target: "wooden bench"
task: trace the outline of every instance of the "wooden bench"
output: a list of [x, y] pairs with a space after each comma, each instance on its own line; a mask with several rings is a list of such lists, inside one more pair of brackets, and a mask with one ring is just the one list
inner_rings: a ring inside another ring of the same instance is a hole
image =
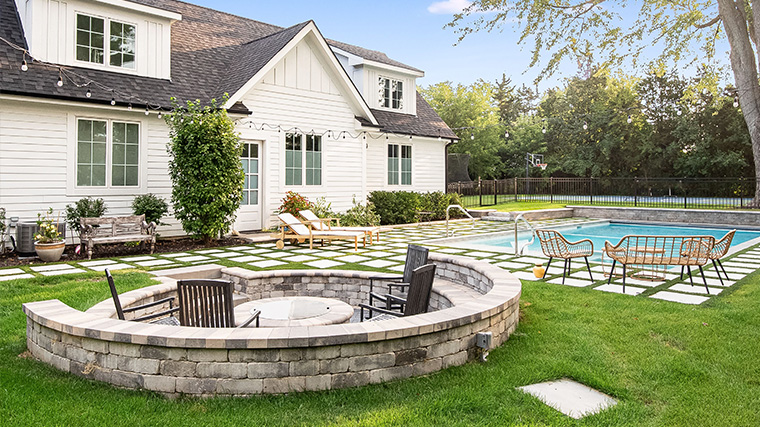
[[623, 265], [623, 293], [625, 291], [626, 265], [650, 265], [654, 266], [663, 265], [685, 266], [689, 271], [689, 276], [691, 281], [691, 266], [698, 266], [701, 273], [708, 295], [709, 291], [702, 267], [710, 260], [709, 256], [715, 244], [715, 238], [711, 236], [653, 236], [629, 235], [622, 238], [617, 245], [612, 245], [609, 241], [605, 241], [605, 252], [613, 261], [608, 282], [609, 285], [613, 276], [615, 266], [618, 261]]
[[80, 240], [82, 245], [86, 245], [87, 249], [88, 259], [91, 259], [94, 245], [99, 244], [137, 242], [150, 242], [150, 253], [153, 254], [155, 247], [155, 234], [156, 224], [152, 221], [149, 225], [145, 220], [145, 215], [137, 215], [135, 216], [101, 217], [88, 217], [80, 218], [81, 231], [80, 232]]

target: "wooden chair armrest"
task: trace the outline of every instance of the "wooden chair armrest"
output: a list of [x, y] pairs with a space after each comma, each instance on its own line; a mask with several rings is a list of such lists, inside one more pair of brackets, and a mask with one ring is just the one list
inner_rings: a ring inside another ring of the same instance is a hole
[[170, 309], [173, 307], [174, 297], [169, 297], [159, 300], [155, 301], [138, 306], [123, 309], [123, 313], [131, 312], [151, 307], [167, 303], [169, 303]]
[[256, 327], [259, 327], [259, 319], [261, 312], [261, 311], [257, 309], [253, 309], [255, 310], [252, 310], [252, 314], [249, 318], [236, 328], [237, 329], [246, 327], [255, 320], [256, 322]]
[[380, 313], [392, 315], [398, 317], [402, 317], [403, 313], [396, 312], [389, 310], [360, 303], [360, 319], [364, 321], [364, 309], [370, 310], [370, 318], [373, 312], [380, 312]]
[[[167, 315], [170, 315], [179, 311], [179, 307], [175, 307], [168, 310], [157, 313], [154, 313], [149, 315], [143, 316], [133, 319], [131, 320], [134, 321], [142, 321], [149, 320]], [[123, 310], [123, 312], [127, 312], [127, 310]]]

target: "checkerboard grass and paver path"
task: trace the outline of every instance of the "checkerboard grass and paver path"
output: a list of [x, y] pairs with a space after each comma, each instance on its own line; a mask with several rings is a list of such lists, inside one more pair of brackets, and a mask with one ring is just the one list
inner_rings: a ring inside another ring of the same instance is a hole
[[[444, 224], [433, 224], [394, 228], [382, 233], [381, 241], [355, 251], [351, 242], [334, 241], [330, 244], [309, 249], [307, 245], [286, 245], [283, 250], [278, 250], [273, 242], [172, 253], [45, 264], [0, 269], [0, 281], [38, 277], [81, 273], [89, 271], [136, 269], [149, 271], [211, 263], [248, 268], [253, 270], [272, 269], [373, 269], [397, 272], [403, 271], [406, 247], [410, 243], [422, 243], [434, 252], [458, 255], [486, 261], [511, 272], [524, 281], [536, 281], [531, 268], [536, 264], [546, 264], [547, 258], [533, 254], [517, 256], [504, 252], [468, 249], [450, 246], [435, 240], [447, 237]], [[697, 271], [694, 276], [694, 287], [687, 277], [680, 279], [680, 269], [675, 267], [664, 270], [664, 280], [651, 281], [632, 278], [626, 279], [626, 294], [689, 304], [700, 304], [721, 293], [749, 274], [760, 268], [760, 244], [728, 257], [722, 262], [730, 278], [721, 286], [717, 273], [710, 264], [704, 268], [710, 290], [709, 296]], [[564, 280], [564, 286], [593, 289], [604, 292], [622, 293], [622, 278], [615, 278], [608, 286], [606, 274], [610, 266], [593, 261], [594, 282], [590, 279], [584, 263], [575, 261], [571, 274]], [[468, 221], [449, 224], [449, 234], [457, 237], [486, 235], [490, 233], [514, 231], [514, 222]], [[547, 272], [546, 282], [562, 286], [562, 260], [555, 260]], [[534, 221], [534, 227], [549, 227], [589, 221], [581, 218]]]

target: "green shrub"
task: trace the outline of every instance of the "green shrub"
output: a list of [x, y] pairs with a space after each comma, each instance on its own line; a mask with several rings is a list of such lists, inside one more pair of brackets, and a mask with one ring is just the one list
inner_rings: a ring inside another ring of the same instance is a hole
[[365, 205], [358, 203], [354, 197], [353, 202], [353, 207], [344, 213], [340, 215], [341, 226], [376, 226], [380, 224], [380, 216], [375, 211], [373, 204], [369, 202]]
[[321, 218], [332, 218], [337, 217], [336, 213], [332, 211], [331, 207], [331, 203], [326, 201], [325, 197], [320, 197], [314, 202], [310, 203], [310, 208], [314, 214]]
[[369, 194], [368, 201], [374, 205], [375, 212], [380, 216], [382, 225], [412, 223], [417, 221], [417, 213], [419, 209], [420, 198], [419, 193], [403, 191], [394, 192], [382, 191], [374, 191]]
[[180, 105], [173, 99], [173, 112], [165, 116], [170, 129], [171, 140], [168, 145], [169, 159], [169, 172], [172, 182], [172, 196], [171, 201], [174, 208], [174, 216], [181, 222], [184, 231], [202, 238], [207, 245], [217, 236], [228, 231], [234, 222], [235, 214], [239, 207], [243, 192], [244, 174], [240, 160], [242, 146], [233, 122], [221, 106], [226, 102], [227, 95], [219, 104], [213, 99], [209, 105], [203, 106], [200, 101], [188, 101], [185, 106]]
[[306, 209], [310, 209], [311, 205], [307, 198], [293, 191], [288, 191], [285, 196], [281, 201], [281, 205], [278, 209], [279, 213], [289, 213], [297, 217], [299, 216], [299, 211]]
[[102, 198], [94, 199], [90, 197], [82, 198], [73, 205], [66, 205], [66, 221], [70, 228], [78, 233], [79, 233], [81, 228], [80, 223], [80, 218], [85, 217], [102, 217], [107, 210], [107, 208]]
[[[438, 192], [420, 193], [420, 211], [433, 212], [430, 219], [437, 220], [442, 220], [446, 218], [446, 210], [449, 205], [461, 204], [458, 193], [446, 193], [439, 191]], [[449, 212], [450, 218], [456, 218], [465, 216], [458, 210], [452, 210]]]
[[168, 205], [164, 199], [153, 194], [152, 193], [136, 196], [132, 204], [133, 213], [136, 215], [145, 215], [145, 218], [148, 223], [154, 222], [158, 225], [167, 225], [166, 223], [162, 223], [161, 220], [168, 212]]

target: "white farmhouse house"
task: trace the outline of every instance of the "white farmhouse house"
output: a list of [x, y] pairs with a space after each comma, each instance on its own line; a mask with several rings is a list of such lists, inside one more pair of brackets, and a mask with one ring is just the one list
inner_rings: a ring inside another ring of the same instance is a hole
[[[158, 113], [170, 111], [171, 99], [208, 101], [230, 95], [225, 107], [235, 121], [245, 148], [241, 159], [247, 172], [246, 189], [235, 227], [239, 231], [267, 228], [275, 224], [273, 215], [286, 191], [295, 191], [311, 199], [325, 197], [336, 211], [346, 210], [375, 190], [445, 191], [446, 145], [457, 137], [416, 91], [416, 80], [424, 72], [390, 59], [385, 54], [324, 38], [313, 21], [283, 28], [174, 0], [0, 0], [0, 205], [12, 216], [31, 221], [50, 206], [57, 211], [85, 196], [104, 198], [110, 215], [127, 215], [134, 196], [151, 193], [170, 199], [171, 183], [167, 173], [169, 129]], [[181, 233], [181, 227], [170, 217], [171, 226], [161, 230], [162, 234]]]

